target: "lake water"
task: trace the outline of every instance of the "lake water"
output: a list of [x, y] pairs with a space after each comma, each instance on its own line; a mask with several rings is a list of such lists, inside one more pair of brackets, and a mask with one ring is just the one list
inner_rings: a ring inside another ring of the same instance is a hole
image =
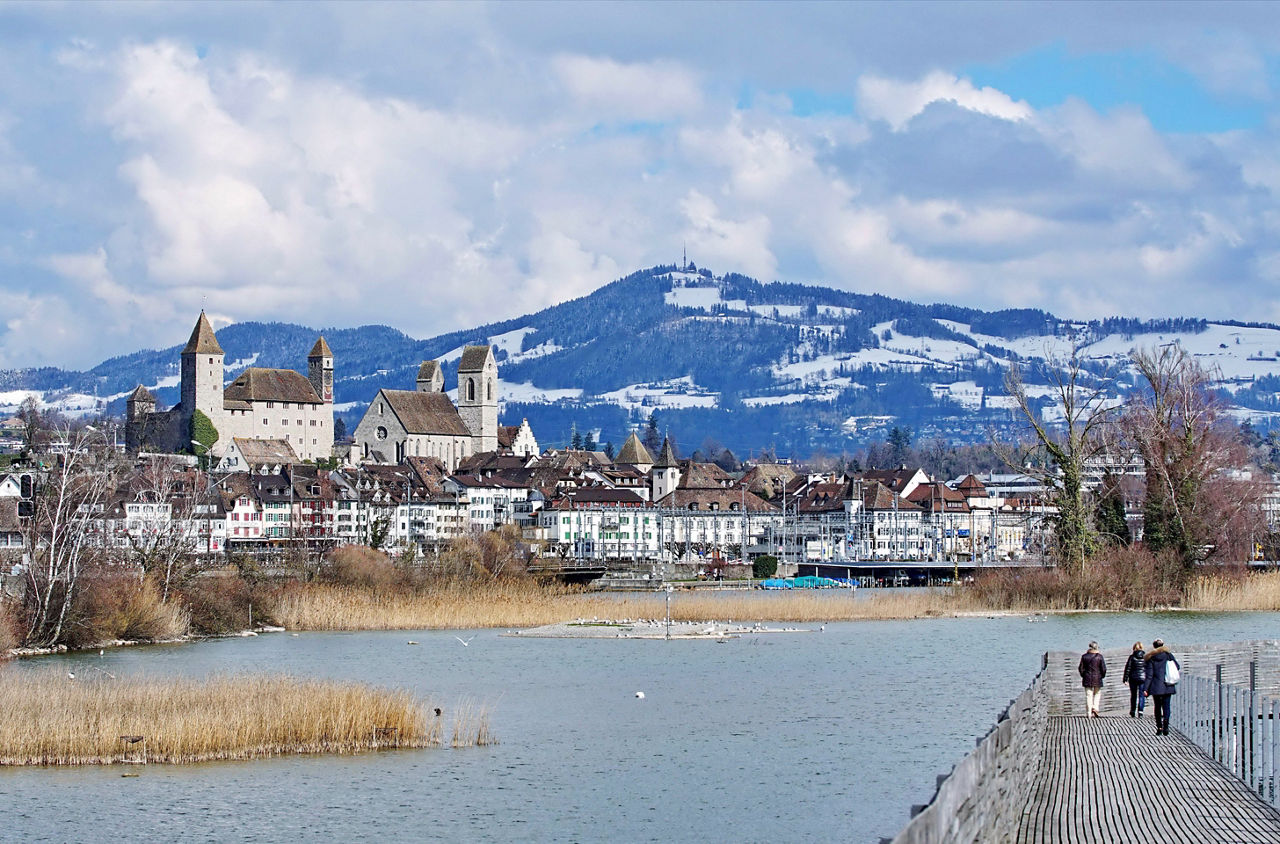
[[1034, 676], [1044, 650], [1083, 649], [1091, 638], [1112, 647], [1161, 636], [1172, 644], [1280, 637], [1280, 614], [1173, 614], [1056, 615], [1031, 624], [1025, 617], [827, 624], [825, 632], [712, 641], [561, 640], [506, 637], [480, 630], [465, 648], [452, 632], [287, 634], [26, 660], [0, 669], [0, 675], [56, 664], [73, 670], [197, 675], [248, 670], [356, 680], [410, 688], [448, 707], [465, 698], [488, 705], [499, 745], [461, 750], [388, 751], [349, 757], [310, 757], [137, 768], [138, 778], [121, 778], [121, 767], [0, 769], [0, 841], [626, 841], [874, 841], [904, 826], [911, 804], [929, 800], [938, 774], [947, 772]]

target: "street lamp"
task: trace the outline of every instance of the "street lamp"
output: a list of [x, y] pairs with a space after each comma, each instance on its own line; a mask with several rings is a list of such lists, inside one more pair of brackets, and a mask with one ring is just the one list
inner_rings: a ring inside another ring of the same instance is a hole
[[675, 587], [668, 585], [665, 587], [666, 597], [666, 633], [665, 638], [669, 641], [671, 630], [671, 612], [670, 608], [671, 604], [671, 596]]

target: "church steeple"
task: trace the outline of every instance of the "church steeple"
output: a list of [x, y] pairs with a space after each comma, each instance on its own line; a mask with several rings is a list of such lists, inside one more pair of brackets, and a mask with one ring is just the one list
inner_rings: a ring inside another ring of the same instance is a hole
[[225, 354], [220, 346], [204, 311], [202, 310], [188, 342], [181, 354], [213, 354], [220, 355]]

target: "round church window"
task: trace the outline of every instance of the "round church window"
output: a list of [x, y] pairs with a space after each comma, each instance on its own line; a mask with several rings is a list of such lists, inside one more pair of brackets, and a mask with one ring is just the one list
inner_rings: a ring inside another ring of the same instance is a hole
[[386, 428], [382, 426], [378, 426], [376, 430], [375, 435], [378, 440], [384, 440], [388, 437], [388, 432]]

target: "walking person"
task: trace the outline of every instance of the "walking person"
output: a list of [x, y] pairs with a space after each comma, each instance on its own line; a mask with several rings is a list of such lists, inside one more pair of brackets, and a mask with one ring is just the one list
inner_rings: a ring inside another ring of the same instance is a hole
[[[1172, 695], [1176, 694], [1176, 679], [1180, 674], [1180, 664], [1171, 652], [1165, 648], [1162, 639], [1154, 639], [1153, 650], [1147, 653], [1144, 658], [1147, 669], [1147, 691], [1154, 703], [1157, 735], [1168, 735], [1171, 699]], [[1175, 672], [1170, 673], [1170, 664], [1176, 667]]]
[[1090, 717], [1099, 717], [1099, 709], [1103, 680], [1106, 674], [1106, 666], [1104, 658], [1099, 651], [1097, 642], [1090, 642], [1087, 652], [1082, 655], [1078, 668], [1086, 694], [1086, 706]]
[[1129, 717], [1142, 717], [1146, 700], [1146, 683], [1147, 675], [1145, 658], [1145, 653], [1142, 642], [1136, 642], [1131, 653], [1126, 662], [1122, 680], [1130, 688], [1130, 696]]

